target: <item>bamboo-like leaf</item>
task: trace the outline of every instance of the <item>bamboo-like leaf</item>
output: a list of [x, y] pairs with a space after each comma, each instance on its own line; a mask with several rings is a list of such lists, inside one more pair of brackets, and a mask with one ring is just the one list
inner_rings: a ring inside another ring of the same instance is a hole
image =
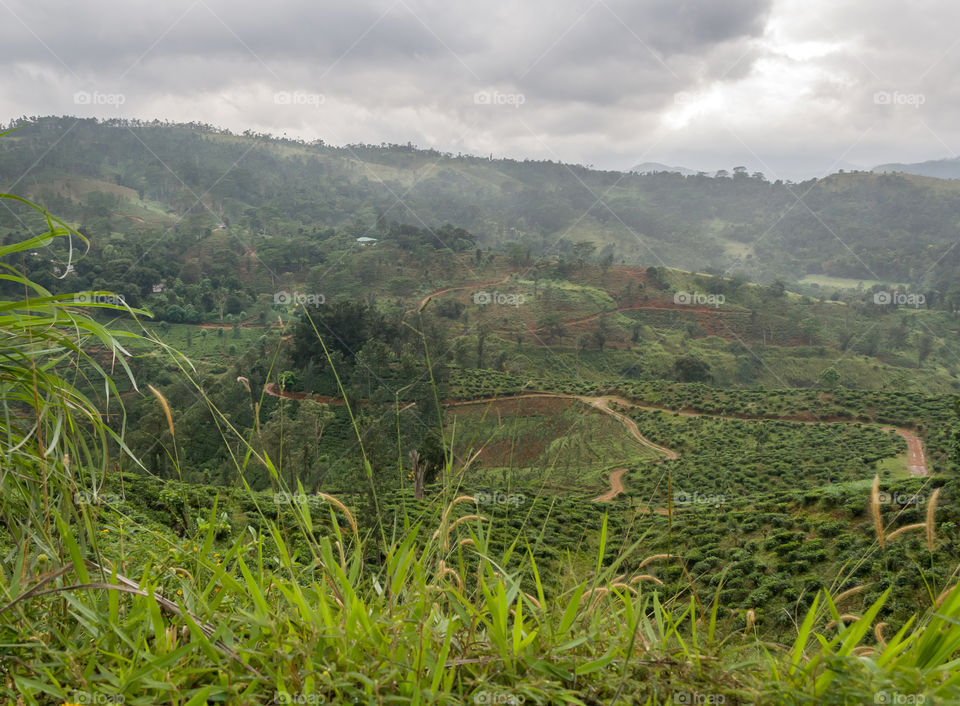
[[800, 661], [816, 618], [819, 605], [820, 593], [818, 592], [807, 612], [794, 643], [791, 653], [791, 661], [788, 670], [788, 674], [792, 676], [800, 665]]
[[575, 588], [567, 606], [563, 614], [558, 630], [558, 634], [563, 635], [570, 631], [578, 615], [579, 607], [581, 598], [586, 588], [586, 583], [581, 583]]
[[589, 661], [575, 668], [575, 674], [582, 676], [595, 672], [605, 667], [611, 663], [616, 656], [612, 654], [608, 654], [601, 658]]

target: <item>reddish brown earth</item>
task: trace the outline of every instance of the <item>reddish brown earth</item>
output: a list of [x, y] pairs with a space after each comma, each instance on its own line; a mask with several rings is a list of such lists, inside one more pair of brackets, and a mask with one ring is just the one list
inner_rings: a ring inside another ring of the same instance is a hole
[[[634, 304], [622, 305], [610, 310], [596, 313], [583, 317], [573, 319], [562, 322], [564, 326], [572, 326], [591, 322], [610, 314], [628, 311], [651, 310], [669, 310], [695, 313], [705, 315], [723, 317], [730, 313], [740, 313], [708, 306], [678, 304], [668, 300], [654, 301], [641, 304]], [[548, 326], [542, 326], [532, 330], [537, 331], [547, 330]]]
[[[453, 415], [457, 438], [471, 438], [473, 425], [483, 419], [501, 424], [504, 417], [520, 417], [537, 422], [534, 428], [525, 425], [524, 433], [510, 438], [493, 439], [483, 442], [477, 459], [485, 465], [494, 467], [518, 465], [523, 466], [534, 466], [547, 450], [554, 439], [570, 435], [576, 423], [572, 418], [560, 416], [572, 405], [578, 404], [576, 400], [557, 397], [511, 397], [495, 404], [482, 405], [457, 405]], [[443, 403], [449, 407], [454, 407], [456, 403], [448, 402]]]
[[[449, 292], [467, 290], [465, 289], [481, 290], [487, 287], [495, 286], [508, 282], [513, 273], [499, 280], [473, 283], [461, 286], [444, 288], [431, 293], [424, 297], [419, 304], [417, 310], [422, 310], [432, 298], [437, 297]], [[411, 309], [406, 312], [411, 313], [415, 310]]]
[[925, 455], [922, 443], [918, 436], [909, 430], [903, 428], [883, 427], [887, 430], [892, 430], [906, 440], [908, 447], [908, 457], [907, 466], [911, 474], [915, 476], [928, 476], [929, 474], [925, 459]]
[[289, 391], [280, 391], [276, 383], [270, 382], [265, 385], [264, 392], [268, 395], [275, 397], [298, 400], [302, 400], [308, 398], [315, 402], [327, 404], [344, 405], [343, 399], [319, 395], [309, 395], [303, 392]]
[[[504, 397], [464, 401], [449, 401], [445, 403], [449, 406], [476, 404], [498, 404], [504, 401], [531, 398], [546, 398], [575, 399], [613, 416], [623, 423], [634, 438], [642, 444], [663, 454], [669, 459], [675, 459], [680, 456], [675, 451], [653, 443], [644, 437], [633, 420], [610, 407], [613, 404], [645, 410], [672, 412], [689, 418], [703, 416], [730, 421], [741, 421], [745, 419], [764, 419], [757, 417], [734, 417], [700, 413], [689, 410], [672, 410], [636, 402], [614, 396], [593, 397], [569, 395], [557, 393], [543, 393], [536, 392]], [[921, 476], [929, 475], [922, 443], [919, 437], [910, 430], [900, 427], [883, 427], [883, 429], [894, 431], [908, 442], [908, 468], [912, 475]], [[623, 491], [621, 471], [614, 479], [615, 470], [610, 477], [611, 490], [595, 499], [601, 501], [611, 499]], [[790, 421], [807, 424], [815, 424], [819, 421], [801, 417], [794, 418], [781, 416], [774, 419], [781, 421]], [[850, 421], [829, 419], [820, 422]]]
[[594, 502], [608, 502], [612, 500], [621, 493], [625, 491], [622, 482], [622, 477], [627, 469], [622, 467], [611, 472], [609, 478], [610, 490], [594, 499]]
[[[678, 454], [672, 450], [654, 443], [644, 437], [635, 422], [625, 415], [612, 409], [609, 403], [614, 402], [631, 407], [631, 403], [616, 397], [593, 397], [566, 395], [554, 393], [531, 393], [522, 395], [518, 395], [503, 399], [507, 401], [512, 401], [536, 399], [552, 399], [575, 400], [583, 403], [612, 416], [623, 424], [637, 441], [643, 445], [665, 455], [666, 458], [673, 459], [679, 458]], [[610, 490], [594, 499], [595, 502], [608, 502], [624, 491], [622, 478], [627, 468], [612, 471], [609, 478]], [[459, 406], [484, 403], [491, 404], [502, 400], [450, 401], [445, 404], [449, 406]]]
[[[688, 410], [671, 410], [628, 400], [617, 396], [603, 396], [595, 397], [543, 392], [532, 392], [518, 395], [470, 400], [444, 400], [444, 406], [492, 405], [500, 419], [501, 406], [507, 406], [508, 411], [518, 411], [517, 407], [521, 400], [576, 400], [613, 417], [622, 423], [639, 443], [662, 454], [668, 459], [678, 459], [679, 453], [654, 443], [642, 435], [635, 421], [612, 408], [611, 404], [648, 410], [673, 412], [686, 417], [698, 417], [702, 416], [729, 421], [740, 421], [744, 419], [764, 419], [756, 417], [734, 417], [700, 413]], [[883, 430], [892, 430], [906, 440], [908, 447], [908, 468], [911, 474], [917, 476], [929, 476], [922, 442], [916, 434], [905, 428], [884, 426]], [[610, 501], [625, 490], [621, 479], [627, 469], [616, 469], [609, 476], [610, 490], [594, 499], [598, 502]], [[275, 383], [267, 383], [264, 391], [271, 396], [301, 400], [308, 397], [307, 393], [288, 391], [279, 392]], [[310, 399], [327, 404], [343, 404], [344, 400], [320, 395], [309, 395]], [[781, 417], [776, 420], [810, 424], [819, 422], [805, 418]], [[534, 404], [534, 411], [549, 413], [556, 409], [550, 404], [540, 405]], [[533, 411], [525, 405], [524, 412]], [[408, 410], [412, 403], [403, 408]], [[821, 420], [826, 421], [847, 421], [843, 420]]]

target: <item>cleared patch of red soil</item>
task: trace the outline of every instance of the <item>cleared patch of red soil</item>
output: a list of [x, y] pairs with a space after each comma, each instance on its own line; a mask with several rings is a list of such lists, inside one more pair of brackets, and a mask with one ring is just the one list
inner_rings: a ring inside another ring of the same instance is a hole
[[625, 490], [622, 481], [622, 477], [627, 469], [621, 468], [611, 472], [609, 476], [610, 490], [594, 499], [594, 502], [608, 502], [612, 500]]
[[[664, 454], [668, 458], [674, 459], [679, 457], [677, 453], [665, 447], [657, 445], [643, 437], [634, 420], [610, 408], [611, 404], [634, 408], [675, 413], [687, 417], [707, 417], [729, 421], [740, 420], [752, 420], [761, 421], [765, 419], [811, 424], [836, 422], [855, 423], [863, 420], [833, 418], [811, 419], [810, 413], [793, 416], [759, 417], [745, 415], [722, 415], [702, 413], [688, 409], [672, 410], [664, 407], [613, 396], [593, 397], [569, 395], [557, 393], [539, 393], [535, 392], [503, 397], [464, 401], [450, 401], [445, 403], [452, 406], [464, 405], [501, 404], [507, 400], [538, 398], [557, 398], [571, 400], [575, 399], [614, 416], [624, 424], [635, 438], [643, 444]], [[922, 441], [915, 433], [906, 428], [885, 426], [884, 430], [894, 431], [908, 442], [908, 467], [912, 475], [921, 476], [929, 476], [929, 470], [926, 464]]]
[[[433, 292], [424, 297], [420, 302], [416, 310], [420, 310], [424, 308], [431, 299], [441, 296], [446, 293], [454, 291], [460, 291], [469, 289], [474, 290], [482, 290], [488, 287], [492, 287], [507, 282], [513, 274], [507, 274], [504, 278], [494, 281], [478, 282], [460, 286], [444, 288]], [[410, 309], [405, 313], [413, 313], [415, 309]]]
[[266, 394], [274, 397], [298, 400], [303, 400], [308, 398], [315, 402], [328, 404], [343, 405], [344, 401], [343, 399], [313, 394], [313, 396], [303, 392], [285, 390], [281, 391], [275, 383], [270, 382], [265, 385], [264, 390]]

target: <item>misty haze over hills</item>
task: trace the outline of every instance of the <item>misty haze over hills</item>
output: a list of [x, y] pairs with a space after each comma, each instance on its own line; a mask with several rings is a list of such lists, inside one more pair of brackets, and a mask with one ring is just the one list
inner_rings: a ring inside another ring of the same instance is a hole
[[[0, 144], [0, 178], [24, 179], [29, 193], [86, 228], [92, 236], [108, 234], [119, 226], [140, 230], [164, 224], [185, 208], [204, 207], [258, 232], [295, 233], [297, 228], [353, 224], [359, 235], [371, 235], [383, 218], [411, 220], [434, 228], [450, 223], [471, 231], [486, 248], [516, 243], [538, 253], [569, 254], [575, 242], [591, 241], [601, 255], [625, 262], [740, 275], [758, 281], [794, 281], [813, 275], [907, 283], [928, 287], [950, 279], [960, 257], [954, 224], [960, 205], [960, 188], [929, 177], [861, 172], [841, 174], [791, 185], [737, 167], [718, 177], [661, 172], [644, 174], [601, 171], [550, 161], [514, 160], [446, 154], [405, 145], [355, 145], [340, 147], [251, 134], [237, 135], [207, 126], [49, 117], [25, 123]], [[120, 214], [104, 221], [91, 219], [91, 201], [108, 197], [123, 204]], [[0, 210], [0, 227], [16, 228], [16, 219]], [[806, 208], [796, 207], [802, 193]]]
[[884, 173], [899, 172], [946, 179], [953, 179], [960, 178], [960, 158], [955, 157], [945, 159], [924, 161], [915, 163], [893, 163], [878, 165], [871, 170], [876, 173]]
[[685, 176], [695, 175], [699, 171], [683, 167], [670, 166], [657, 162], [643, 162], [632, 167], [629, 171], [641, 174], [665, 172], [670, 173], [679, 173]]
[[960, 4], [955, 0], [486, 0], [482, 4], [428, 0], [193, 0], [66, 3], [0, 0], [0, 212], [0, 702], [19, 706], [344, 704], [449, 706], [960, 704], [960, 162], [951, 146], [960, 145]]

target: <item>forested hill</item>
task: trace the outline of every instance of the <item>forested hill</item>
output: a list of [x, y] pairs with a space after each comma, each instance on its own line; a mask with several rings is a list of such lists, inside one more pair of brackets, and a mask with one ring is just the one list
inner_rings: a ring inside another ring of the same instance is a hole
[[[255, 244], [257, 236], [296, 235], [329, 227], [374, 237], [393, 221], [433, 227], [450, 224], [469, 230], [483, 247], [499, 247], [515, 241], [535, 253], [568, 254], [577, 242], [592, 241], [599, 257], [609, 256], [612, 261], [744, 274], [748, 279], [796, 281], [808, 275], [900, 282], [938, 288], [954, 278], [960, 261], [960, 249], [954, 249], [960, 217], [960, 183], [904, 174], [845, 173], [797, 184], [772, 181], [738, 167], [719, 177], [609, 172], [553, 162], [511, 160], [447, 154], [400, 145], [334, 147], [249, 133], [236, 135], [207, 126], [48, 117], [13, 121], [22, 127], [0, 143], [0, 180], [15, 184], [95, 237], [165, 232], [175, 225], [179, 233], [199, 237], [220, 227]], [[22, 234], [22, 226], [13, 213], [0, 212], [0, 235]]]
[[933, 160], [915, 163], [891, 163], [879, 165], [871, 170], [877, 173], [888, 173], [895, 172], [928, 176], [944, 179], [955, 179], [960, 178], [960, 159], [956, 158]]

